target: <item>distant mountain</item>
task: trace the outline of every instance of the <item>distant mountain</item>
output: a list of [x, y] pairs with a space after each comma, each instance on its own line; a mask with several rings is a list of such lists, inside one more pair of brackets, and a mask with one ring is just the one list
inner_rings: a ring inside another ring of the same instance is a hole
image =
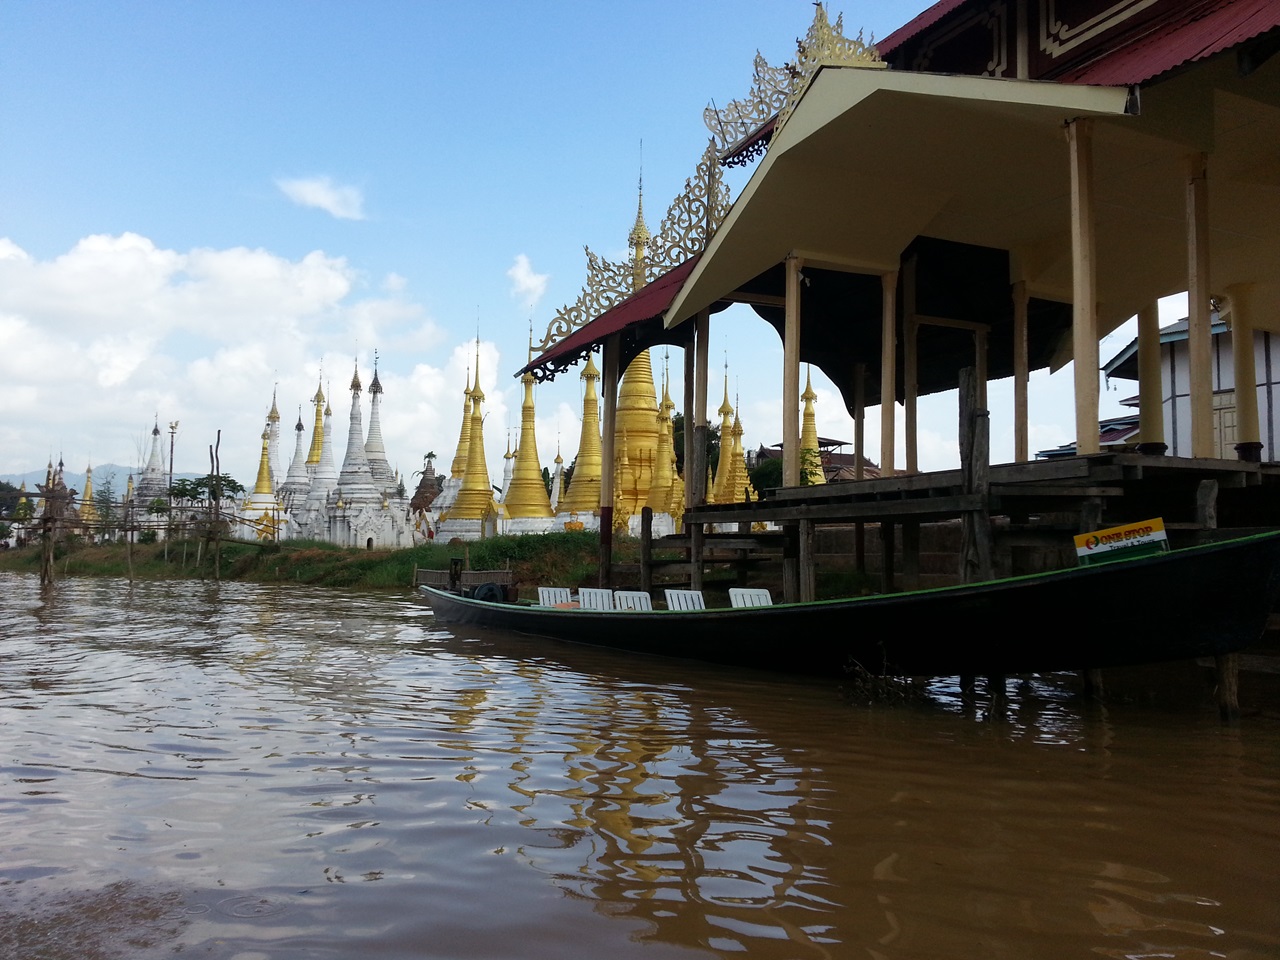
[[[124, 493], [128, 478], [131, 473], [136, 477], [140, 470], [109, 463], [100, 465], [93, 465], [94, 491], [98, 493], [104, 480], [114, 474], [113, 484], [117, 499]], [[45, 483], [47, 468], [22, 474], [0, 474], [0, 479], [20, 487], [25, 481], [26, 489], [34, 493], [38, 484]], [[73, 471], [64, 465], [63, 477], [67, 487], [83, 493], [86, 473]], [[195, 479], [205, 475], [201, 474], [175, 472], [174, 479]]]

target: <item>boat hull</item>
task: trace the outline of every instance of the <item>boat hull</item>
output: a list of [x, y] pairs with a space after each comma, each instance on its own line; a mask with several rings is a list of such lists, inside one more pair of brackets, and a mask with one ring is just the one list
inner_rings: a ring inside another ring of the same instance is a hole
[[1280, 534], [1269, 534], [1186, 549], [1155, 557], [943, 589], [851, 599], [736, 609], [643, 612], [572, 610], [473, 600], [428, 587], [419, 587], [439, 620], [633, 652], [791, 673], [840, 676], [856, 664], [875, 674], [930, 676], [1033, 673], [1139, 664], [1218, 655], [1240, 650], [1260, 638], [1280, 589]]

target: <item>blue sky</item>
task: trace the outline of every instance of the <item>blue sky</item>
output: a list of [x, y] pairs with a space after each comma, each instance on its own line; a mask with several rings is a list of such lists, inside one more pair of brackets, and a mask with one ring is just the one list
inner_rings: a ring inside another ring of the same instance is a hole
[[[408, 476], [432, 449], [448, 464], [458, 437], [464, 381], [480, 338], [489, 470], [499, 480], [508, 431], [519, 426], [520, 385], [511, 375], [524, 361], [531, 322], [539, 339], [557, 308], [576, 299], [585, 278], [584, 244], [609, 259], [623, 260], [643, 161], [646, 215], [652, 230], [692, 173], [708, 139], [701, 110], [746, 95], [757, 49], [775, 66], [789, 59], [814, 16], [809, 0], [621, 4], [526, 2], [479, 6], [426, 2], [76, 2], [9, 0], [0, 9], [0, 370], [0, 474], [23, 474], [62, 454], [70, 467], [144, 460], [152, 420], [178, 421], [176, 471], [203, 471], [219, 428], [223, 468], [252, 485], [273, 386], [284, 421], [281, 470], [293, 455], [292, 425], [323, 373], [335, 412], [337, 458], [345, 447], [351, 370], [356, 359], [367, 387], [377, 349], [389, 459]], [[712, 330], [713, 414], [720, 401], [723, 363], [740, 404], [747, 446], [780, 441], [781, 347], [771, 327], [752, 318]], [[580, 382], [571, 374], [538, 389], [538, 447], [548, 465], [559, 444], [567, 462], [577, 447]], [[1069, 371], [1032, 383], [1032, 446], [1040, 448], [1072, 440]], [[828, 5], [850, 34], [883, 37], [929, 5], [923, 0]], [[954, 462], [954, 401], [944, 396], [923, 405], [921, 464], [927, 469]], [[815, 370], [820, 434], [851, 439], [853, 430], [828, 382]], [[1011, 425], [1000, 421], [1001, 387], [992, 388], [994, 458], [1012, 458]], [[869, 417], [868, 453], [878, 456], [878, 414]], [[672, 352], [673, 397], [679, 398], [680, 355]], [[1116, 334], [1101, 350], [1107, 358], [1128, 340]]]

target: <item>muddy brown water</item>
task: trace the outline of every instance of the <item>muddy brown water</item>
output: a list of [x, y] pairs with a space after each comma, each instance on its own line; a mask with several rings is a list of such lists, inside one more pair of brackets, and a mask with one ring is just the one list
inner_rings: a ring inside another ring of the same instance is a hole
[[1235, 728], [1218, 724], [1203, 669], [1191, 663], [1110, 678], [1108, 704], [1079, 701], [1074, 676], [1010, 678], [1006, 704], [959, 697], [954, 681], [931, 681], [910, 705], [851, 705], [837, 685], [608, 653], [518, 637], [446, 630], [412, 597], [259, 586], [64, 580], [45, 597], [32, 577], [0, 576], [0, 958], [88, 960], [177, 956], [245, 960], [332, 958], [974, 958], [1260, 958], [1280, 955], [1280, 676], [1246, 673], [1241, 686], [1247, 717]]

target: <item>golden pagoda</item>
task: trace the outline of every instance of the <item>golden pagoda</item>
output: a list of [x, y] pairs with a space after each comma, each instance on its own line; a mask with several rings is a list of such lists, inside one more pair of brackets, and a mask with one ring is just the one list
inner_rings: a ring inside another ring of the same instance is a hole
[[95, 523], [100, 519], [94, 501], [92, 481], [92, 467], [88, 464], [86, 471], [85, 488], [81, 498], [81, 502], [78, 513], [81, 521], [87, 524]]
[[[616, 409], [615, 445], [626, 443], [626, 456], [620, 459], [624, 466], [615, 476], [615, 511], [620, 506], [628, 516], [638, 513], [648, 500], [658, 441], [658, 405], [649, 352], [647, 348], [631, 361], [622, 377]], [[638, 292], [645, 284], [645, 249], [651, 238], [643, 217], [643, 194], [641, 189], [637, 217], [627, 239], [632, 249], [632, 293]]]
[[[462, 422], [459, 439], [450, 470], [450, 477], [454, 479], [461, 479], [465, 474], [470, 448], [472, 393], [470, 381], [470, 373], [468, 369], [464, 394], [464, 400]], [[478, 390], [479, 383], [478, 368], [476, 384]]]
[[728, 376], [726, 364], [724, 391], [723, 401], [717, 411], [721, 418], [720, 435], [720, 455], [713, 483], [708, 483], [708, 503], [730, 503], [736, 500], [729, 485], [729, 478], [732, 468], [731, 444], [734, 409], [728, 398]]
[[800, 457], [801, 483], [808, 485], [826, 484], [825, 474], [822, 467], [821, 454], [818, 439], [814, 406], [817, 396], [811, 385], [811, 372], [806, 369], [806, 386], [801, 398], [804, 402], [800, 443]]
[[[754, 489], [747, 471], [744, 448], [742, 443], [743, 429], [739, 415], [735, 411], [731, 432], [731, 438], [725, 494], [726, 500], [721, 502], [751, 502]], [[722, 450], [721, 465], [725, 464], [722, 440]]]
[[448, 513], [448, 520], [474, 520], [479, 521], [496, 512], [483, 441], [483, 415], [481, 406], [485, 398], [480, 385], [479, 362], [479, 344], [477, 340], [476, 378], [474, 386], [470, 392], [471, 407], [470, 428], [467, 434], [467, 457], [462, 482], [455, 501]]
[[320, 461], [323, 447], [325, 398], [320, 380], [318, 382], [316, 394], [311, 399], [315, 407], [315, 414], [312, 438], [305, 463], [308, 468], [308, 473], [313, 472], [315, 467]]
[[269, 458], [270, 426], [263, 430], [262, 438], [262, 450], [255, 485], [251, 495], [273, 495]]
[[675, 465], [672, 428], [672, 416], [675, 406], [669, 395], [669, 379], [664, 371], [663, 394], [657, 418], [659, 434], [653, 465], [651, 484], [646, 504], [656, 513], [671, 513], [671, 504]]
[[594, 363], [594, 354], [588, 354], [587, 363], [580, 378], [585, 382], [582, 424], [578, 451], [569, 485], [559, 505], [559, 513], [598, 514], [600, 506], [602, 470], [602, 445], [599, 415], [599, 400], [596, 385], [600, 378], [600, 373]]
[[529, 518], [551, 519], [554, 515], [547, 490], [543, 480], [536, 442], [535, 429], [535, 409], [533, 393], [534, 377], [531, 372], [525, 372], [520, 379], [524, 387], [521, 427], [512, 478], [503, 500], [508, 519]]

